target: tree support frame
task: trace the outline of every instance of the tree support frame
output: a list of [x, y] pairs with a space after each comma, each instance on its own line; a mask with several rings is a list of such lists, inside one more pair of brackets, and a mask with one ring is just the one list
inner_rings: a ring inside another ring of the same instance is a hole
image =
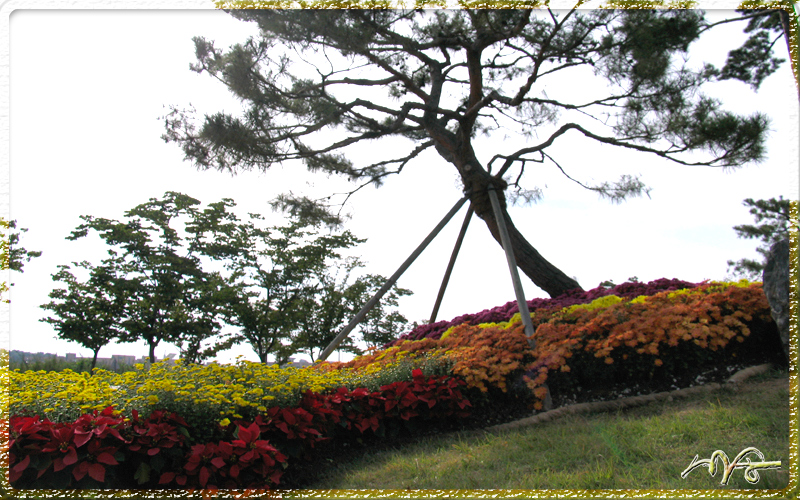
[[368, 313], [377, 303], [380, 299], [395, 283], [399, 278], [452, 218], [455, 214], [463, 205], [469, 197], [465, 196], [460, 199], [431, 232], [400, 267], [387, 281], [384, 285], [367, 303], [352, 320], [334, 339], [319, 356], [318, 361], [324, 361], [330, 355], [358, 324], [365, 318]]
[[429, 320], [429, 324], [434, 323], [438, 314], [439, 309], [455, 263], [455, 261], [459, 252], [467, 229], [472, 216], [474, 212], [474, 208], [470, 205], [467, 212], [457, 239], [446, 270]]

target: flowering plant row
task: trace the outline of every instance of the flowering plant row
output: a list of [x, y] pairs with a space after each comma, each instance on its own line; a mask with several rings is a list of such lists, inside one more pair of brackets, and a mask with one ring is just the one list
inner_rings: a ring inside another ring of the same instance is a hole
[[537, 344], [534, 354], [536, 361], [527, 368], [526, 381], [540, 397], [544, 395], [542, 387], [546, 380], [552, 386], [599, 386], [634, 380], [671, 376], [689, 370], [744, 358], [770, 357], [779, 352], [778, 336], [761, 283], [709, 283], [690, 289], [659, 293], [652, 296], [617, 302], [601, 308], [572, 308], [555, 315], [548, 321], [539, 325], [536, 331]]
[[[570, 306], [589, 303], [599, 298], [610, 295], [614, 295], [621, 298], [633, 298], [639, 296], [649, 296], [660, 292], [694, 288], [699, 284], [674, 279], [661, 278], [648, 283], [628, 282], [610, 288], [602, 286], [586, 291], [576, 289], [553, 298], [537, 298], [527, 301], [529, 311], [559, 310]], [[516, 301], [511, 301], [506, 304], [482, 311], [478, 313], [461, 315], [449, 321], [441, 321], [433, 323], [420, 325], [410, 332], [402, 335], [397, 339], [385, 345], [384, 348], [394, 346], [406, 340], [419, 340], [425, 338], [437, 339], [450, 328], [464, 324], [473, 325], [509, 322], [514, 316], [519, 314], [519, 309]]]
[[518, 315], [503, 323], [474, 325], [466, 323], [450, 328], [441, 334], [414, 341], [405, 340], [383, 350], [343, 363], [330, 366], [348, 369], [364, 369], [405, 356], [438, 355], [453, 361], [452, 373], [466, 380], [467, 386], [485, 392], [492, 387], [506, 392], [508, 385], [522, 379], [539, 399], [533, 406], [540, 409], [547, 381], [551, 391], [558, 387], [577, 386], [588, 388], [615, 381], [670, 374], [689, 367], [694, 369], [744, 354], [762, 352], [772, 345], [767, 338], [775, 329], [759, 329], [759, 338], [744, 343], [751, 335], [750, 323], [771, 324], [770, 309], [760, 283], [737, 283], [711, 283], [647, 295], [632, 296], [638, 289], [631, 287], [620, 296], [602, 295], [587, 303], [574, 304], [560, 309], [538, 309], [533, 311], [536, 347], [530, 350]]
[[[135, 410], [130, 418], [124, 418], [111, 406], [100, 412], [96, 411], [83, 415], [71, 423], [58, 423], [36, 416], [28, 417], [12, 416], [10, 422], [9, 461], [9, 479], [13, 487], [48, 487], [52, 488], [89, 487], [102, 484], [126, 482], [120, 475], [134, 470], [136, 479], [147, 478], [151, 470], [157, 471], [168, 462], [182, 458], [182, 450], [188, 439], [186, 424], [178, 415], [156, 411], [143, 420]], [[117, 467], [121, 462], [127, 462], [126, 467]]]
[[218, 423], [221, 439], [198, 443], [192, 427], [179, 415], [156, 410], [143, 420], [135, 409], [129, 419], [111, 406], [85, 414], [70, 423], [57, 423], [35, 416], [15, 416], [11, 418], [10, 463], [10, 481], [14, 488], [128, 488], [132, 487], [189, 488], [268, 488], [277, 486], [291, 458], [308, 458], [317, 443], [369, 433], [383, 436], [390, 427], [397, 431], [399, 427], [414, 420], [442, 420], [450, 416], [467, 417], [470, 404], [458, 388], [464, 383], [452, 377], [427, 377], [417, 368], [411, 381], [398, 381], [373, 392], [360, 388], [352, 390], [342, 387], [328, 394], [306, 392], [298, 406], [290, 408], [272, 407], [251, 421], [223, 419]]
[[375, 391], [395, 381], [410, 380], [412, 370], [420, 367], [426, 376], [442, 376], [450, 373], [449, 365], [444, 360], [423, 357], [376, 365], [357, 371], [340, 370], [328, 372], [312, 369], [286, 367], [241, 361], [232, 365], [192, 365], [157, 363], [147, 367], [138, 364], [133, 371], [119, 374], [97, 368], [93, 373], [78, 373], [67, 370], [60, 372], [10, 372], [10, 415], [46, 417], [53, 422], [72, 422], [83, 414], [111, 406], [129, 415], [135, 410], [145, 415], [159, 409], [180, 414], [200, 435], [194, 436], [200, 441], [210, 441], [217, 438], [215, 431], [216, 422], [223, 418], [251, 420], [271, 407], [291, 408], [297, 406], [306, 392], [325, 393], [344, 387], [351, 389], [362, 387]]
[[395, 435], [422, 420], [466, 417], [470, 401], [481, 401], [515, 387], [524, 389], [525, 398], [539, 409], [548, 387], [551, 392], [578, 387], [608, 386], [623, 380], [653, 379], [763, 351], [775, 329], [760, 283], [706, 283], [681, 287], [672, 280], [658, 280], [647, 285], [627, 284], [565, 298], [559, 307], [532, 308], [536, 347], [530, 348], [518, 312], [484, 318], [498, 321], [461, 324], [416, 341], [405, 340], [345, 363], [322, 363], [306, 369], [280, 368], [244, 362], [228, 366], [158, 366], [119, 375], [99, 370], [91, 377], [86, 374], [11, 373], [11, 476], [14, 487], [188, 487], [271, 487], [277, 485], [290, 462], [311, 457], [317, 446], [340, 440]]

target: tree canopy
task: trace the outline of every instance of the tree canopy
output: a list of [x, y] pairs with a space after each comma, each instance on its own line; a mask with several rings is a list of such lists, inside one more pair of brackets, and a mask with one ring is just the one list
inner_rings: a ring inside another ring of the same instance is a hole
[[[260, 35], [224, 50], [202, 37], [194, 38], [197, 60], [192, 69], [220, 80], [243, 104], [242, 114], [217, 112], [198, 119], [191, 110], [173, 108], [165, 119], [165, 141], [179, 143], [186, 157], [199, 168], [234, 172], [300, 161], [312, 172], [344, 176], [356, 184], [347, 197], [368, 184], [380, 185], [388, 175], [398, 174], [428, 149], [454, 168], [472, 207], [499, 243], [498, 222], [489, 202], [488, 190], [497, 190], [519, 269], [552, 297], [581, 286], [545, 259], [515, 227], [506, 209], [507, 197], [539, 198], [533, 165], [551, 165], [579, 184], [613, 202], [648, 194], [648, 188], [636, 175], [624, 174], [619, 179], [592, 183], [572, 177], [551, 150], [554, 143], [585, 140], [635, 151], [679, 164], [729, 168], [763, 160], [768, 118], [759, 112], [745, 117], [726, 111], [720, 101], [701, 92], [704, 85], [722, 78], [739, 78], [755, 84], [776, 68], [773, 60], [748, 80], [731, 62], [724, 71], [707, 64], [690, 64], [685, 58], [691, 44], [711, 27], [702, 11], [692, 10], [460, 10], [231, 10], [232, 17], [259, 25]], [[298, 216], [335, 224], [341, 221], [340, 204], [287, 193], [274, 200], [274, 205]], [[392, 137], [399, 140], [379, 158], [358, 154], [364, 143]], [[497, 141], [477, 149], [477, 138], [510, 133], [526, 138], [526, 143]], [[599, 79], [596, 86], [564, 86], [568, 78]]]
[[115, 288], [120, 283], [113, 265], [94, 266], [87, 261], [72, 264], [77, 268], [86, 270], [90, 276], [83, 282], [73, 274], [71, 266], [60, 264], [58, 272], [53, 275], [53, 280], [65, 284], [66, 288], [54, 289], [49, 295], [52, 301], [40, 307], [53, 313], [50, 317], [39, 320], [53, 325], [58, 338], [75, 342], [93, 352], [91, 370], [95, 367], [99, 350], [113, 340], [125, 336], [120, 324], [124, 313], [124, 294]]
[[[0, 228], [4, 234], [2, 241], [0, 241], [0, 269], [7, 269], [22, 272], [25, 264], [34, 258], [42, 255], [42, 251], [29, 251], [19, 245], [21, 234], [28, 231], [27, 227], [17, 229], [17, 220], [6, 221], [5, 219], [0, 218]], [[7, 230], [9, 234], [5, 234]]]
[[[41, 321], [52, 324], [60, 338], [80, 343], [94, 352], [95, 360], [99, 349], [113, 340], [124, 342], [146, 341], [151, 361], [155, 361], [155, 348], [163, 342], [178, 346], [184, 362], [199, 363], [236, 344], [248, 343], [265, 364], [270, 355], [281, 365], [298, 353], [313, 354], [326, 346], [342, 326], [386, 280], [377, 275], [355, 276], [355, 271], [364, 265], [355, 257], [344, 258], [340, 253], [364, 241], [347, 232], [323, 232], [315, 225], [292, 218], [287, 225], [263, 228], [263, 218], [256, 213], [241, 221], [233, 211], [236, 205], [230, 198], [201, 207], [199, 201], [183, 193], [167, 192], [162, 199], [154, 198], [126, 212], [122, 220], [86, 216], [67, 239], [76, 240], [95, 232], [108, 246], [108, 257], [97, 266], [85, 261], [62, 266], [52, 279], [67, 286], [50, 292], [51, 302], [40, 306], [52, 314]], [[394, 310], [398, 297], [411, 292], [394, 286], [384, 303], [360, 324], [364, 341], [372, 345], [396, 334], [406, 319]], [[357, 353], [362, 351], [353, 340], [341, 348]]]
[[[192, 295], [210, 279], [210, 275], [203, 270], [201, 260], [204, 253], [198, 246], [186, 243], [185, 238], [175, 226], [181, 218], [189, 218], [190, 223], [199, 201], [181, 193], [169, 192], [161, 199], [152, 199], [126, 212], [122, 221], [83, 215], [84, 223], [77, 227], [67, 239], [76, 240], [94, 232], [110, 247], [105, 265], [113, 270], [115, 276], [113, 292], [125, 306], [118, 319], [121, 329], [118, 339], [123, 342], [143, 340], [148, 344], [150, 361], [155, 362], [155, 349], [162, 342], [180, 344], [185, 338], [208, 326], [209, 317], [193, 314]], [[210, 293], [203, 296], [206, 302], [211, 303]]]

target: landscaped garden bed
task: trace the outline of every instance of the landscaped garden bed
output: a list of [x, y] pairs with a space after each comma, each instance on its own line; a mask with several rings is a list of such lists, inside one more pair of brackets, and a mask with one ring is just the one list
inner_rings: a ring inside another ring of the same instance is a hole
[[760, 283], [688, 283], [675, 280], [659, 280], [649, 283], [631, 283], [529, 302], [537, 346], [530, 350], [514, 303], [446, 322], [425, 325], [378, 350], [345, 363], [320, 363], [308, 368], [281, 368], [246, 362], [229, 365], [154, 365], [118, 375], [98, 369], [93, 375], [67, 372], [11, 372], [10, 480], [14, 488], [277, 488], [297, 485], [311, 472], [304, 464], [348, 450], [398, 442], [420, 434], [492, 425], [540, 411], [548, 389], [556, 406], [686, 386], [728, 378], [730, 367], [781, 361], [778, 336]]

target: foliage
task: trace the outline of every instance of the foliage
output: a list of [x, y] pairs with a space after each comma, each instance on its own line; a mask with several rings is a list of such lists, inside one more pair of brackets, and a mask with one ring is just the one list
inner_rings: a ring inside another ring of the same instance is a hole
[[[76, 488], [160, 486], [175, 481], [182, 487], [215, 487], [219, 484], [228, 487], [250, 487], [277, 484], [283, 472], [274, 465], [285, 462], [286, 458], [266, 441], [258, 440], [259, 432], [255, 424], [237, 429], [234, 440], [195, 445], [187, 452], [189, 437], [186, 423], [177, 415], [155, 410], [147, 419], [141, 419], [135, 411], [130, 419], [122, 418], [111, 406], [101, 411], [83, 415], [73, 423], [56, 424], [36, 417], [13, 417], [11, 421], [10, 464], [10, 481], [18, 488]], [[210, 484], [212, 466], [220, 478]]]
[[238, 301], [232, 305], [230, 322], [241, 329], [237, 338], [250, 344], [262, 362], [266, 363], [268, 355], [273, 355], [279, 364], [284, 364], [300, 348], [291, 342], [293, 334], [297, 333], [303, 316], [320, 314], [314, 310], [314, 299], [317, 294], [316, 284], [319, 276], [325, 275], [327, 266], [340, 257], [338, 251], [352, 247], [361, 241], [348, 232], [332, 236], [321, 235], [312, 228], [293, 221], [287, 226], [262, 229], [253, 224], [252, 218], [243, 228], [243, 236], [239, 254], [227, 264], [237, 281], [237, 285], [242, 292]]
[[[40, 421], [38, 416], [26, 418], [11, 417], [11, 439], [9, 445], [9, 481], [23, 486], [46, 485], [52, 488], [89, 487], [106, 481], [109, 466], [118, 465], [122, 456], [120, 449], [125, 440], [117, 429], [124, 419], [114, 416], [113, 408], [109, 408], [100, 413], [84, 414], [72, 424], [57, 425], [47, 420]], [[52, 467], [52, 474], [47, 474]]]
[[[28, 230], [24, 228], [20, 228], [19, 232], [15, 232], [17, 221], [15, 220], [7, 221], [0, 217], [0, 231], [4, 234], [0, 242], [0, 271], [11, 270], [22, 272], [24, 266], [24, 262], [29, 262], [32, 258], [41, 256], [42, 251], [28, 251], [18, 245], [20, 233]], [[8, 284], [4, 282], [0, 282], [0, 297], [4, 294], [9, 291]], [[6, 230], [12, 230], [6, 235]], [[8, 303], [8, 299], [3, 300]]]
[[[701, 11], [685, 9], [516, 10], [299, 10], [237, 9], [238, 2], [221, 2], [235, 18], [259, 25], [259, 36], [223, 50], [204, 38], [194, 38], [197, 60], [192, 69], [221, 81], [244, 104], [241, 116], [220, 112], [196, 118], [193, 110], [173, 109], [165, 118], [165, 141], [177, 143], [198, 168], [234, 172], [303, 162], [309, 171], [341, 176], [356, 184], [339, 206], [364, 185], [379, 185], [430, 150], [455, 169], [477, 215], [484, 220], [498, 243], [497, 220], [488, 200], [488, 187], [496, 188], [501, 199], [501, 217], [511, 222], [505, 207], [507, 187], [518, 191], [510, 197], [539, 197], [541, 190], [530, 181], [531, 164], [551, 165], [576, 183], [615, 203], [650, 191], [638, 177], [624, 173], [617, 181], [584, 182], [568, 174], [570, 166], [561, 164], [551, 149], [571, 132], [602, 145], [633, 150], [681, 164], [735, 167], [763, 159], [768, 120], [762, 113], [743, 117], [724, 110], [720, 102], [702, 93], [704, 86], [719, 79], [720, 71], [708, 64], [681, 64], [692, 43], [711, 27]], [[553, 297], [580, 286], [539, 255], [516, 229], [508, 223], [520, 270]], [[289, 193], [276, 198], [273, 205], [298, 215], [334, 224], [342, 221], [329, 195], [318, 200]], [[587, 78], [592, 73], [598, 82], [586, 89], [605, 89], [588, 97], [569, 93], [545, 94], [542, 90], [555, 78]], [[540, 138], [521, 147], [516, 141], [492, 141], [490, 152], [478, 140], [498, 133]], [[358, 152], [367, 141], [392, 138], [398, 140], [376, 157]], [[776, 61], [767, 60], [767, 71], [758, 70], [758, 79], [771, 72]], [[729, 63], [725, 75], [735, 75]]]
[[83, 414], [73, 422], [56, 423], [38, 416], [12, 416], [11, 423], [10, 460], [10, 480], [16, 488], [135, 487], [269, 488], [278, 484], [284, 469], [289, 465], [284, 450], [293, 458], [307, 458], [316, 444], [334, 438], [343, 439], [368, 432], [383, 436], [388, 428], [396, 432], [412, 420], [445, 419], [452, 416], [463, 417], [469, 404], [459, 390], [460, 382], [450, 377], [427, 377], [417, 368], [409, 381], [398, 381], [371, 392], [363, 388], [351, 390], [344, 387], [328, 394], [307, 391], [298, 405], [287, 407], [273, 406], [249, 420], [221, 418], [216, 426], [218, 440], [199, 439], [198, 431], [177, 414], [155, 409], [143, 420], [135, 409], [128, 420], [111, 406]]
[[728, 261], [729, 270], [733, 275], [753, 279], [760, 279], [764, 268], [769, 251], [772, 245], [783, 239], [788, 237], [790, 230], [797, 230], [797, 221], [793, 221], [791, 215], [791, 200], [784, 200], [782, 196], [777, 199], [773, 198], [766, 200], [754, 200], [750, 198], [744, 200], [743, 204], [750, 207], [750, 214], [754, 216], [756, 225], [738, 225], [733, 228], [736, 232], [738, 237], [743, 238], [760, 240], [761, 244], [756, 250], [763, 257], [761, 262], [746, 258], [735, 261]]
[[29, 251], [19, 245], [20, 235], [29, 230], [25, 228], [20, 228], [17, 232], [17, 220], [6, 221], [0, 217], [0, 227], [3, 231], [10, 230], [0, 243], [0, 269], [9, 269], [20, 272], [23, 272], [24, 263], [29, 262], [33, 258], [43, 255], [41, 251]]
[[[278, 364], [284, 364], [297, 352], [306, 352], [314, 359], [316, 350], [324, 349], [349, 319], [353, 317], [385, 280], [382, 276], [365, 275], [353, 278], [353, 273], [364, 265], [358, 258], [342, 258], [341, 253], [363, 242], [348, 231], [337, 234], [323, 234], [315, 227], [294, 219], [286, 226], [260, 229], [252, 221], [241, 225], [241, 232], [236, 243], [239, 253], [227, 263], [240, 294], [239, 299], [232, 304], [229, 322], [241, 329], [236, 339], [250, 343], [262, 362], [267, 362], [268, 355], [274, 356]], [[365, 336], [389, 314], [388, 334], [394, 334], [399, 328], [395, 325], [406, 323], [405, 318], [395, 311], [389, 312], [389, 307], [397, 306], [397, 298], [412, 292], [394, 286], [385, 298], [359, 326]], [[340, 349], [357, 353], [361, 352], [351, 337]], [[218, 242], [225, 237], [214, 235], [213, 240]]]
[[773, 56], [773, 46], [779, 38], [785, 38], [789, 47], [789, 13], [780, 9], [760, 10], [737, 9], [737, 13], [748, 21], [744, 31], [750, 34], [748, 38], [741, 47], [730, 51], [725, 64], [719, 73], [719, 80], [735, 79], [749, 84], [756, 91], [765, 78], [775, 72], [785, 60]]
[[[697, 284], [675, 279], [662, 278], [648, 283], [641, 283], [633, 280], [619, 285], [608, 287], [603, 284], [588, 291], [574, 290], [550, 299], [538, 298], [527, 301], [529, 310], [539, 315], [544, 311], [563, 308], [579, 304], [587, 304], [601, 297], [615, 295], [621, 298], [631, 298], [643, 295], [652, 295], [659, 292], [697, 287]], [[450, 329], [461, 324], [477, 325], [482, 324], [498, 324], [511, 321], [519, 311], [516, 301], [510, 301], [503, 305], [476, 313], [462, 315], [448, 321], [441, 321], [430, 324], [419, 325], [411, 331], [388, 343], [384, 347], [396, 345], [406, 340], [419, 340], [425, 338], [439, 338]]]
[[[760, 328], [756, 338], [750, 339], [750, 325], [771, 323], [770, 309], [759, 283], [707, 283], [688, 288], [674, 288], [668, 279], [646, 284], [628, 283], [607, 290], [603, 287], [581, 294], [582, 303], [563, 306], [573, 301], [552, 299], [562, 307], [532, 309], [531, 316], [535, 330], [536, 348], [530, 350], [518, 313], [505, 322], [457, 325], [438, 335], [430, 335], [419, 340], [401, 340], [384, 349], [336, 366], [351, 369], [364, 369], [375, 364], [424, 354], [443, 357], [453, 362], [452, 373], [464, 379], [469, 387], [485, 392], [493, 388], [506, 392], [511, 384], [524, 380], [538, 399], [544, 399], [546, 381], [552, 390], [568, 389], [578, 386], [588, 389], [643, 378], [662, 377], [690, 368], [711, 366], [718, 360], [768, 353], [773, 346], [767, 330]], [[618, 291], [620, 295], [607, 294], [603, 291]], [[585, 302], [588, 295], [596, 297], [590, 302]], [[673, 290], [658, 291], [657, 286]], [[535, 406], [541, 408], [541, 400]]]
[[537, 360], [527, 368], [529, 385], [539, 397], [543, 396], [540, 387], [548, 380], [557, 379], [559, 384], [572, 384], [584, 387], [594, 387], [633, 380], [667, 376], [687, 369], [713, 365], [721, 360], [767, 353], [774, 348], [774, 331], [760, 327], [756, 338], [751, 338], [751, 326], [772, 323], [770, 309], [760, 283], [708, 283], [695, 288], [644, 296], [595, 309], [581, 309], [561, 312], [538, 326], [536, 332], [537, 345], [533, 355]]
[[[299, 369], [244, 362], [227, 366], [169, 365], [136, 366], [136, 371], [119, 374], [96, 370], [93, 376], [71, 372], [11, 372], [10, 411], [12, 418], [10, 468], [14, 486], [101, 487], [231, 488], [277, 486], [284, 472], [329, 445], [388, 439], [416, 430], [421, 422], [460, 424], [469, 414], [474, 402], [485, 407], [495, 395], [525, 388], [534, 408], [540, 409], [548, 387], [553, 394], [567, 393], [579, 387], [588, 390], [628, 387], [637, 380], [672, 380], [676, 374], [738, 360], [746, 362], [772, 350], [780, 352], [770, 310], [760, 283], [707, 283], [678, 289], [667, 279], [648, 284], [628, 283], [610, 289], [620, 294], [605, 294], [598, 290], [558, 302], [560, 306], [532, 310], [536, 332], [536, 347], [530, 349], [518, 313], [502, 323], [461, 324], [438, 336], [403, 342], [344, 363], [323, 363]], [[673, 289], [635, 295], [641, 291], [654, 291], [658, 287]]]
[[[67, 361], [59, 359], [54, 355], [50, 357], [28, 361], [18, 358], [11, 358], [9, 365], [9, 370], [32, 371], [36, 372], [41, 371], [45, 372], [54, 371], [63, 371], [68, 369], [74, 372], [91, 372], [93, 369], [92, 360], [85, 358], [78, 359], [75, 361]], [[132, 366], [124, 365], [113, 370], [118, 373], [132, 369]]]
[[131, 371], [118, 374], [102, 369], [95, 369], [93, 373], [78, 373], [68, 370], [57, 372], [11, 371], [10, 376], [10, 414], [28, 416], [39, 415], [57, 422], [74, 420], [83, 413], [112, 406], [121, 411], [148, 414], [158, 408], [178, 413], [198, 431], [198, 439], [213, 431], [216, 422], [223, 418], [253, 418], [271, 406], [290, 407], [297, 405], [307, 391], [322, 393], [341, 387], [368, 387], [373, 390], [396, 381], [410, 379], [412, 369], [421, 368], [426, 376], [441, 376], [449, 373], [430, 360], [421, 360], [396, 369], [392, 363], [373, 366], [365, 370], [340, 370], [328, 373], [318, 369], [286, 367], [241, 361], [233, 365], [211, 364], [207, 366], [161, 363], [146, 366], [139, 364]]
[[[357, 259], [348, 261], [343, 268], [347, 271], [344, 279], [337, 283], [337, 277], [326, 275], [320, 275], [315, 295], [298, 322], [299, 332], [292, 340], [292, 347], [309, 354], [312, 360], [316, 359], [315, 349], [321, 351], [327, 347], [350, 319], [354, 318], [360, 310], [380, 289], [386, 280], [383, 276], [369, 274], [359, 277], [351, 283], [349, 277], [351, 270], [362, 265]], [[395, 338], [409, 321], [396, 310], [388, 309], [397, 306], [399, 297], [410, 295], [411, 291], [394, 285], [368, 313], [359, 326], [359, 338], [371, 348]], [[352, 342], [351, 336], [337, 349], [362, 355], [363, 350]]]
[[[111, 268], [107, 273], [115, 303], [124, 306], [118, 318], [120, 333], [116, 337], [123, 342], [145, 341], [148, 345], [151, 363], [155, 361], [155, 347], [162, 342], [180, 344], [189, 338], [196, 342], [198, 332], [215, 333], [220, 327], [219, 321], [227, 296], [222, 293], [226, 287], [207, 286], [215, 277], [202, 269], [201, 256], [207, 255], [202, 248], [186, 243], [177, 229], [172, 226], [176, 222], [187, 217], [193, 225], [199, 201], [181, 193], [167, 192], [162, 199], [152, 199], [125, 212], [125, 222], [90, 216], [81, 216], [84, 223], [77, 227], [67, 239], [74, 240], [85, 237], [93, 230], [109, 245], [109, 258], [104, 261], [103, 268]], [[192, 354], [196, 361], [202, 358], [194, 347]]]
[[55, 289], [48, 295], [53, 301], [40, 307], [52, 312], [53, 316], [39, 320], [53, 325], [59, 339], [75, 342], [92, 351], [93, 355], [90, 370], [95, 367], [99, 350], [114, 339], [123, 337], [124, 333], [120, 326], [120, 320], [123, 316], [124, 306], [121, 295], [114, 287], [117, 277], [112, 266], [93, 267], [87, 260], [73, 265], [89, 272], [89, 278], [84, 282], [80, 282], [70, 271], [70, 266], [63, 265], [59, 266], [60, 270], [52, 276], [54, 281], [64, 282], [68, 289]]
[[[232, 211], [236, 204], [228, 198], [200, 209], [199, 201], [181, 193], [167, 192], [162, 199], [152, 199], [126, 212], [122, 221], [86, 216], [68, 239], [75, 240], [96, 232], [109, 247], [108, 256], [98, 267], [86, 262], [72, 264], [89, 277], [83, 281], [65, 265], [52, 278], [67, 285], [50, 293], [51, 302], [42, 306], [53, 314], [42, 321], [53, 324], [60, 338], [75, 341], [96, 352], [113, 339], [123, 342], [146, 341], [153, 362], [156, 346], [165, 341], [178, 346], [185, 362], [200, 363], [237, 343], [248, 342], [265, 364], [271, 355], [282, 365], [298, 352], [308, 352], [313, 358], [315, 350], [324, 348], [347, 321], [386, 280], [378, 275], [353, 276], [364, 263], [354, 258], [344, 259], [340, 253], [362, 242], [348, 231], [337, 234], [322, 234], [316, 226], [293, 219], [285, 226], [261, 228], [261, 215], [253, 214], [243, 222]], [[395, 310], [398, 298], [412, 292], [395, 286], [359, 326], [365, 339], [373, 343], [394, 337], [407, 320]], [[352, 340], [342, 348], [357, 353], [361, 351]], [[239, 331], [221, 333], [225, 325], [238, 327]]]
[[181, 470], [177, 472], [164, 472], [158, 482], [159, 486], [168, 485], [174, 481], [178, 487], [197, 487], [213, 489], [220, 487], [235, 489], [243, 487], [264, 489], [273, 485], [277, 485], [283, 472], [279, 467], [285, 463], [286, 457], [266, 440], [258, 439], [261, 433], [257, 424], [253, 423], [249, 427], [237, 426], [235, 439], [231, 441], [221, 441], [216, 445], [212, 443], [198, 444], [192, 446], [190, 456]]

